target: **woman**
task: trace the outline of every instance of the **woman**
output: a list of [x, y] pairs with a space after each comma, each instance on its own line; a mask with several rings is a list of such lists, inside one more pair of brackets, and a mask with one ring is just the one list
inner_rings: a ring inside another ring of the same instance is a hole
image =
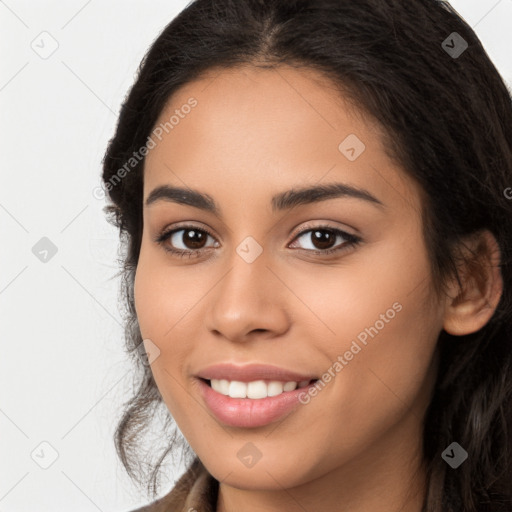
[[[125, 246], [123, 280], [128, 310], [126, 340], [138, 367], [136, 390], [116, 431], [116, 447], [130, 475], [156, 489], [160, 465], [176, 449], [174, 425], [182, 432], [189, 448], [190, 468], [168, 494], [139, 511], [406, 511], [410, 512], [497, 511], [512, 510], [512, 277], [510, 264], [512, 235], [512, 113], [510, 93], [473, 32], [448, 3], [434, 0], [195, 0], [173, 20], [152, 45], [120, 113], [119, 124], [104, 158], [103, 181], [112, 203], [108, 208]], [[143, 434], [162, 410], [165, 414], [161, 435], [166, 444], [156, 456], [142, 452]]]

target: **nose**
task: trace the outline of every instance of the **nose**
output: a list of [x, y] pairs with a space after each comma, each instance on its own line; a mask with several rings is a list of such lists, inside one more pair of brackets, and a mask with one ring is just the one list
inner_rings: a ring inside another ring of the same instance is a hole
[[234, 251], [233, 255], [227, 262], [223, 275], [208, 295], [209, 299], [206, 315], [206, 326], [210, 332], [234, 342], [246, 342], [256, 338], [271, 338], [284, 334], [290, 327], [290, 318], [287, 308], [287, 289], [276, 275], [276, 270], [269, 268], [270, 263], [265, 251], [251, 263], [247, 261]]

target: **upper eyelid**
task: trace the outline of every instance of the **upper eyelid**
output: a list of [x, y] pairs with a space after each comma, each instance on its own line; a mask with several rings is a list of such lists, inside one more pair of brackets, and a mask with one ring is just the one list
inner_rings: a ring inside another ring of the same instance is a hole
[[[319, 221], [306, 221], [299, 224], [300, 229], [295, 227], [291, 230], [295, 235], [299, 234], [308, 229], [316, 229], [320, 228], [337, 230], [346, 232], [346, 233], [354, 236], [358, 236], [357, 229], [350, 227], [346, 228], [332, 225], [329, 223], [336, 222], [329, 220]], [[190, 222], [197, 222], [195, 221], [182, 221], [171, 227], [161, 229], [160, 232], [167, 232], [167, 233], [181, 229], [190, 228], [201, 229], [211, 234], [212, 229], [206, 228], [204, 224], [199, 223], [199, 225], [190, 224]], [[319, 222], [322, 224], [314, 224], [314, 222]], [[355, 233], [350, 231], [356, 231]]]
[[203, 226], [194, 225], [194, 224], [185, 223], [177, 226], [173, 225], [172, 227], [166, 227], [159, 231], [157, 237], [164, 235], [169, 235], [178, 231], [189, 229], [196, 229], [200, 231], [204, 231], [206, 233], [211, 237], [218, 238], [212, 234], [210, 229]]
[[[326, 224], [313, 225], [306, 223], [307, 224], [296, 231], [293, 230], [292, 240], [288, 243], [294, 242], [298, 238], [316, 229], [322, 229], [326, 230], [330, 229], [338, 233], [345, 234], [360, 240], [362, 240], [360, 236], [352, 233], [344, 229]], [[185, 224], [180, 226], [174, 226], [168, 229], [163, 229], [157, 237], [158, 239], [162, 236], [169, 237], [177, 232], [188, 229], [196, 229], [200, 231], [203, 231], [209, 236], [218, 242], [217, 237], [211, 233], [209, 229], [191, 224]]]
[[348, 235], [360, 238], [358, 234], [354, 233], [347, 229], [340, 227], [331, 225], [329, 221], [323, 221], [323, 223], [315, 225], [310, 222], [302, 223], [300, 226], [302, 227], [292, 230], [294, 240], [298, 236], [315, 229], [330, 229], [334, 231], [345, 233]]

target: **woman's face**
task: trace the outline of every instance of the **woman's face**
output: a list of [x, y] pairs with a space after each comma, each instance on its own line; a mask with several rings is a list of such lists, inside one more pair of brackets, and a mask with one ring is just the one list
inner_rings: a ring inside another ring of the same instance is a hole
[[[421, 422], [435, 377], [434, 350], [443, 322], [443, 303], [435, 300], [421, 222], [419, 188], [387, 155], [377, 126], [348, 106], [335, 90], [311, 71], [282, 67], [273, 71], [246, 67], [212, 73], [181, 88], [161, 114], [145, 164], [143, 240], [135, 280], [135, 304], [141, 331], [152, 360], [151, 368], [162, 397], [188, 442], [214, 477], [237, 488], [279, 489], [300, 485], [334, 471], [347, 480], [369, 468], [411, 468], [421, 445]], [[155, 241], [164, 231], [173, 233], [160, 243]], [[165, 250], [190, 251], [183, 258]], [[214, 378], [215, 390], [206, 382]]]

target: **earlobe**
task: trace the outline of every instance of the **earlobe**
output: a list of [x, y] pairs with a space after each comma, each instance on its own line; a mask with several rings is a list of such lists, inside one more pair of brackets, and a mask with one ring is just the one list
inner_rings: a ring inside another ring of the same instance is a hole
[[490, 231], [486, 230], [474, 235], [467, 240], [462, 248], [462, 252], [466, 258], [459, 272], [460, 279], [463, 286], [462, 291], [455, 278], [451, 285], [447, 299], [443, 326], [444, 330], [450, 334], [459, 336], [473, 333], [485, 326], [493, 315], [503, 292], [503, 282], [500, 267], [500, 251], [497, 241]]

